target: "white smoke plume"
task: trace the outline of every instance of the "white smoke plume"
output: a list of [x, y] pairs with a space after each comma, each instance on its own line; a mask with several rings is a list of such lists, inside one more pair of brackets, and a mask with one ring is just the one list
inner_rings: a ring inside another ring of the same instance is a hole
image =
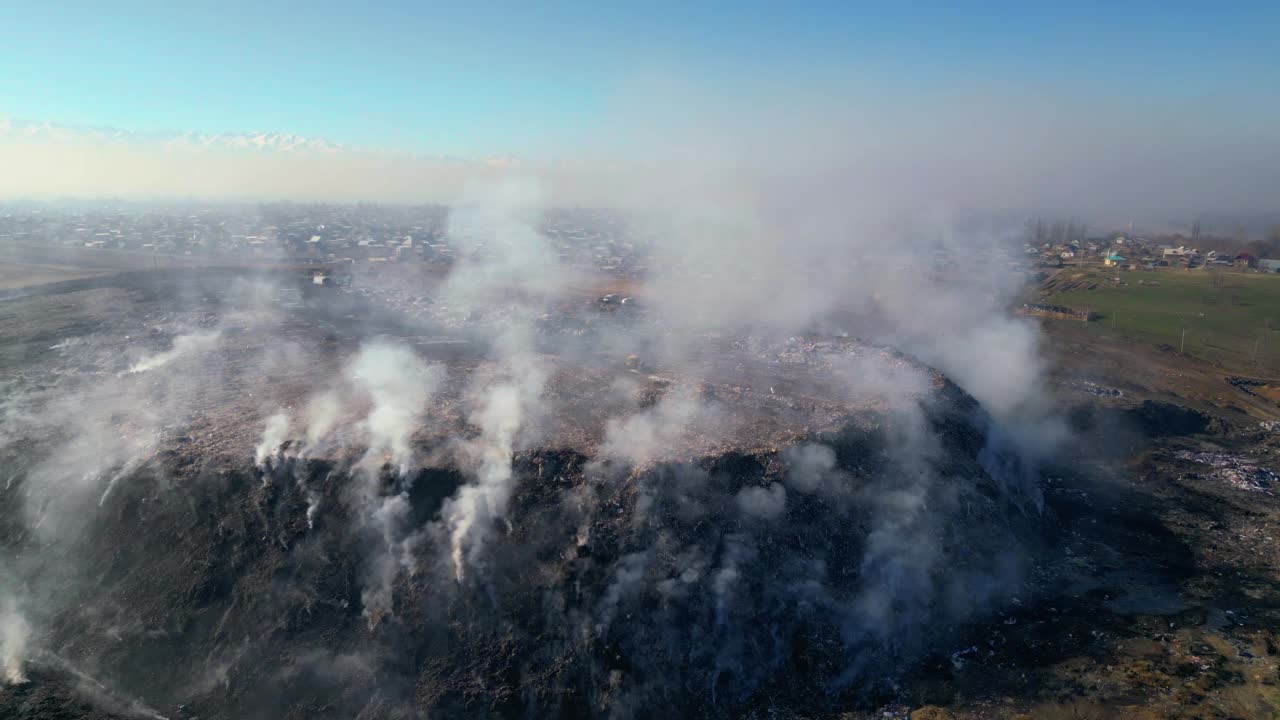
[[45, 651], [40, 654], [40, 661], [73, 679], [77, 690], [81, 695], [92, 700], [105, 709], [145, 720], [169, 720], [169, 718], [156, 711], [140, 699], [126, 695], [114, 690], [73, 663], [55, 653]]
[[711, 584], [715, 599], [715, 625], [718, 630], [725, 629], [729, 626], [729, 616], [736, 588], [742, 578], [742, 565], [755, 559], [756, 551], [754, 545], [749, 537], [741, 534], [731, 533], [724, 536], [720, 565], [713, 574]]
[[463, 443], [462, 453], [474, 475], [474, 483], [462, 487], [444, 507], [443, 516], [450, 535], [450, 554], [456, 580], [464, 581], [467, 566], [479, 564], [479, 554], [497, 522], [505, 516], [514, 487], [512, 460], [518, 434], [526, 421], [530, 406], [538, 401], [546, 379], [545, 372], [533, 358], [524, 358], [522, 362], [514, 358], [506, 368], [494, 368], [495, 378], [483, 372], [473, 392], [470, 421], [480, 429], [479, 437]]
[[24, 616], [19, 611], [16, 599], [6, 593], [0, 595], [0, 679], [6, 684], [20, 684], [27, 681], [24, 668], [28, 647], [31, 628]]
[[[363, 346], [348, 366], [349, 378], [356, 392], [367, 397], [370, 409], [360, 425], [367, 450], [356, 466], [362, 482], [353, 494], [361, 521], [377, 541], [365, 569], [366, 583], [362, 593], [363, 612], [372, 627], [391, 613], [393, 583], [401, 568], [413, 564], [407, 556], [410, 529], [406, 525], [409, 485], [404, 482], [414, 462], [412, 435], [422, 427], [427, 411], [427, 404], [443, 380], [441, 368], [424, 363], [410, 348], [386, 342], [376, 342]], [[330, 402], [322, 399], [316, 407], [321, 423], [329, 423]], [[382, 469], [389, 465], [396, 483], [385, 490], [382, 486]]]
[[261, 441], [255, 450], [255, 464], [262, 470], [268, 469], [269, 463], [277, 454], [281, 445], [288, 439], [289, 425], [289, 416], [283, 412], [279, 412], [268, 418]]
[[534, 345], [534, 324], [543, 311], [567, 290], [574, 277], [536, 228], [542, 208], [541, 189], [536, 182], [512, 180], [492, 186], [475, 186], [450, 216], [449, 235], [458, 241], [462, 253], [442, 294], [444, 302], [470, 313], [480, 310], [486, 316], [480, 322], [489, 328], [493, 360], [475, 375], [470, 392], [468, 420], [479, 429], [478, 437], [461, 442], [461, 454], [474, 481], [462, 487], [442, 509], [442, 520], [449, 535], [450, 559], [457, 582], [465, 580], [468, 567], [481, 564], [481, 553], [495, 526], [504, 517], [516, 482], [512, 469], [513, 451], [532, 418], [549, 411], [541, 397], [548, 375]]
[[208, 352], [214, 348], [220, 339], [221, 331], [202, 331], [176, 337], [170, 349], [145, 358], [131, 365], [127, 372], [131, 374], [141, 373], [168, 365], [177, 360], [202, 353]]
[[620, 558], [616, 564], [613, 580], [606, 590], [596, 611], [598, 619], [595, 629], [597, 635], [605, 633], [613, 621], [620, 601], [643, 583], [649, 558], [647, 553], [631, 553]]
[[[382, 342], [376, 342], [363, 346], [349, 365], [350, 377], [355, 388], [368, 396], [371, 406], [362, 426], [367, 442], [368, 452], [362, 464], [367, 472], [373, 472], [386, 461], [402, 476], [407, 473], [413, 458], [411, 439], [426, 413], [428, 401], [439, 385], [441, 376], [439, 368], [426, 365], [409, 347]], [[319, 415], [318, 420], [326, 424], [331, 421], [328, 413], [331, 408], [329, 401], [321, 399], [315, 409]], [[308, 428], [308, 435], [324, 435], [317, 429]]]
[[803, 493], [818, 493], [828, 490], [832, 484], [833, 475], [836, 471], [836, 455], [834, 450], [826, 445], [810, 443], [786, 448], [783, 453], [783, 459], [787, 466], [786, 482], [793, 488]]
[[[231, 335], [270, 329], [278, 319], [271, 295], [273, 286], [265, 281], [236, 278], [224, 290], [224, 305], [216, 327], [194, 329], [187, 323], [168, 323], [150, 327], [147, 336], [171, 335], [168, 349], [141, 357], [122, 370], [118, 369], [125, 358], [136, 357], [137, 336], [123, 338], [123, 351], [86, 357], [94, 372], [61, 377], [54, 387], [32, 394], [41, 411], [20, 421], [13, 430], [28, 433], [41, 431], [56, 444], [47, 452], [39, 453], [27, 474], [24, 489], [25, 505], [35, 529], [49, 538], [80, 532], [90, 498], [100, 507], [107, 505], [121, 482], [125, 482], [154, 457], [162, 442], [204, 409], [202, 398], [223, 388], [222, 367], [228, 352], [242, 349], [254, 365], [266, 359], [257, 350], [238, 348]], [[92, 352], [91, 343], [65, 343], [58, 350], [73, 358]], [[189, 302], [182, 287], [174, 289], [177, 302]]]
[[634, 466], [640, 466], [657, 460], [679, 456], [683, 438], [695, 427], [702, 432], [727, 435], [729, 419], [719, 412], [715, 405], [698, 399], [690, 388], [674, 388], [659, 399], [653, 406], [628, 415], [610, 418], [606, 424], [604, 440], [600, 449], [600, 456], [605, 459], [612, 458], [620, 459]]
[[780, 483], [772, 483], [766, 487], [745, 487], [737, 493], [736, 500], [740, 513], [745, 517], [767, 520], [775, 520], [783, 514], [786, 504], [786, 490]]
[[328, 391], [313, 397], [306, 403], [304, 410], [306, 427], [304, 439], [304, 452], [310, 452], [326, 440], [338, 425], [343, 411], [343, 404], [337, 393], [333, 391]]
[[361, 591], [362, 614], [368, 622], [371, 629], [393, 613], [392, 588], [401, 567], [408, 564], [406, 538], [408, 529], [405, 524], [409, 509], [407, 496], [402, 492], [367, 500], [361, 520], [375, 535], [377, 542], [366, 561], [364, 572], [365, 584]]
[[[360, 527], [373, 545], [364, 569], [365, 585], [361, 594], [363, 612], [372, 628], [392, 613], [392, 586], [402, 567], [413, 567], [411, 531], [406, 522], [409, 510], [410, 473], [417, 461], [412, 437], [426, 426], [429, 403], [446, 376], [441, 366], [425, 363], [411, 348], [385, 339], [364, 343], [346, 363], [335, 387], [317, 392], [304, 403], [299, 418], [301, 438], [290, 450], [290, 457], [309, 458], [327, 450], [349, 449], [362, 451], [354, 466], [358, 482], [348, 490]], [[255, 451], [255, 462], [263, 473], [270, 472], [278, 449], [288, 440], [292, 425], [288, 413], [281, 411], [268, 417], [262, 438]], [[306, 522], [313, 529], [322, 498], [308, 483], [303, 475], [294, 467], [294, 483], [307, 500]], [[351, 447], [339, 448], [334, 437], [344, 425], [348, 426], [344, 439]]]

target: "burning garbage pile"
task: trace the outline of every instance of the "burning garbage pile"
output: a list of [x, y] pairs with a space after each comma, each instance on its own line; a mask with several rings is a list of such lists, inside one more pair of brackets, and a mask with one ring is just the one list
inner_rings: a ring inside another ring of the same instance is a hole
[[[5, 661], [9, 677], [48, 683], [81, 672], [97, 689], [168, 715], [179, 705], [204, 717], [274, 716], [315, 706], [342, 717], [370, 713], [642, 715], [658, 701], [685, 713], [719, 714], [766, 706], [822, 709], [890, 692], [895, 679], [959, 624], [983, 618], [1018, 587], [1037, 513], [985, 459], [988, 419], [973, 400], [920, 365], [834, 340], [822, 353], [860, 358], [858, 368], [887, 381], [895, 399], [871, 409], [848, 403], [844, 420], [795, 442], [769, 446], [764, 436], [735, 435], [733, 418], [758, 412], [734, 393], [690, 394], [672, 382], [651, 403], [615, 396], [589, 442], [568, 449], [543, 430], [549, 419], [577, 413], [550, 391], [567, 380], [515, 340], [510, 352], [446, 367], [395, 341], [364, 342], [344, 360], [326, 359], [318, 367], [336, 368], [273, 410], [258, 365], [223, 355], [260, 331], [243, 328], [206, 339], [139, 373], [106, 376], [113, 385], [103, 412], [80, 413], [76, 433], [19, 472], [3, 502], [5, 560], [19, 579], [22, 641]], [[129, 428], [176, 427], [106, 456], [93, 455], [130, 393], [144, 386], [161, 401], [153, 414], [129, 410]], [[244, 423], [214, 412], [225, 395], [237, 409], [254, 393], [262, 393], [249, 441]], [[200, 438], [210, 431], [239, 446], [238, 460], [209, 457]], [[314, 350], [276, 350], [286, 363], [314, 357]], [[719, 425], [724, 434], [713, 443], [692, 440]], [[226, 374], [206, 385], [210, 366]], [[49, 565], [50, 552], [75, 561]], [[605, 378], [594, 370], [578, 382]]]
[[[285, 301], [270, 287], [242, 287], [235, 302], [219, 300], [218, 280], [205, 292], [121, 292], [109, 323], [69, 320], [58, 330], [125, 372], [77, 373], [71, 356], [24, 354], [18, 374], [65, 366], [41, 402], [3, 416], [4, 457], [21, 459], [0, 502], [0, 569], [12, 579], [22, 642], [5, 640], [6, 676], [76, 686], [66, 668], [160, 713], [223, 717], [595, 716], [636, 717], [663, 706], [678, 715], [731, 715], [770, 707], [817, 713], [886, 699], [911, 667], [966, 623], [982, 621], [1018, 592], [1038, 537], [1042, 504], [1037, 463], [1051, 450], [1052, 418], [1037, 404], [1035, 338], [1025, 325], [916, 288], [879, 315], [876, 346], [814, 330], [848, 285], [844, 275], [818, 287], [789, 247], [762, 247], [751, 260], [795, 285], [763, 305], [731, 262], [722, 276], [701, 271], [696, 288], [673, 281], [644, 296], [645, 311], [609, 311], [575, 301], [578, 278], [528, 225], [528, 187], [507, 187], [450, 215], [457, 257], [448, 274], [415, 290], [327, 292]], [[219, 321], [136, 347], [126, 340], [156, 307], [182, 295], [220, 308]], [[902, 353], [884, 328], [909, 324]], [[442, 328], [467, 343], [430, 342]], [[387, 306], [362, 316], [361, 297]]]
[[1095, 397], [1104, 398], [1124, 398], [1126, 393], [1122, 390], [1102, 385], [1086, 380], [1071, 383], [1072, 388]]

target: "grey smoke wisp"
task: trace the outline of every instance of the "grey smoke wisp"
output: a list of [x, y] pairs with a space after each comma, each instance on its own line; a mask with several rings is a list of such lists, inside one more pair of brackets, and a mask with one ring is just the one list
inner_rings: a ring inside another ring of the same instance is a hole
[[472, 188], [450, 217], [450, 235], [458, 238], [462, 254], [441, 296], [444, 302], [473, 313], [479, 308], [490, 335], [492, 361], [475, 374], [469, 394], [468, 421], [480, 430], [477, 436], [461, 441], [459, 453], [473, 479], [445, 503], [441, 520], [448, 530], [451, 561], [456, 581], [463, 582], [470, 567], [479, 563], [484, 544], [505, 515], [516, 479], [512, 470], [512, 454], [530, 422], [551, 409], [539, 406], [547, 374], [534, 348], [534, 320], [565, 292], [574, 277], [535, 228], [541, 206], [539, 185], [528, 181], [512, 180], [495, 185]]
[[0, 679], [9, 684], [18, 684], [26, 682], [24, 667], [30, 630], [29, 624], [19, 610], [16, 599], [7, 593], [0, 595], [0, 674]]

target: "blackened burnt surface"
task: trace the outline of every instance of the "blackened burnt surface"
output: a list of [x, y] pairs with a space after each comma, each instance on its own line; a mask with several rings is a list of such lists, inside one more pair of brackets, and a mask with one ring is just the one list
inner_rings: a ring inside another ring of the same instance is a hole
[[[75, 539], [45, 543], [9, 520], [18, 509], [7, 503], [4, 542], [20, 566], [25, 552], [40, 544], [42, 585], [59, 575], [76, 598], [53, 616], [46, 645], [119, 698], [139, 698], [159, 713], [201, 717], [594, 716], [604, 712], [643, 717], [660, 705], [677, 714], [720, 716], [759, 706], [820, 710], [866, 700], [970, 615], [952, 596], [1002, 575], [1031, 530], [990, 499], [989, 479], [976, 462], [982, 436], [951, 413], [933, 419], [946, 442], [945, 460], [927, 470], [945, 475], [923, 501], [955, 508], [953, 520], [926, 527], [947, 559], [910, 588], [868, 587], [868, 544], [877, 525], [866, 493], [878, 492], [902, 470], [884, 450], [887, 420], [863, 418], [822, 439], [836, 450], [835, 481], [821, 493], [792, 493], [781, 517], [764, 519], [741, 514], [735, 502], [743, 488], [786, 484], [786, 464], [778, 452], [735, 452], [635, 470], [595, 465], [574, 451], [539, 450], [519, 453], [512, 464], [520, 480], [508, 522], [488, 555], [482, 577], [460, 584], [420, 546], [422, 567], [399, 577], [394, 589], [394, 614], [372, 625], [361, 614], [360, 575], [368, 545], [348, 513], [348, 469], [323, 461], [294, 461], [265, 475], [250, 467], [212, 467], [171, 452], [133, 473]], [[429, 538], [443, 503], [464, 479], [453, 469], [418, 470], [407, 484], [414, 524]], [[57, 704], [31, 700], [75, 679], [50, 657], [33, 661], [32, 686], [10, 697], [34, 717]], [[868, 603], [887, 602], [894, 633], [884, 635]], [[306, 486], [318, 493], [322, 511], [308, 528]]]

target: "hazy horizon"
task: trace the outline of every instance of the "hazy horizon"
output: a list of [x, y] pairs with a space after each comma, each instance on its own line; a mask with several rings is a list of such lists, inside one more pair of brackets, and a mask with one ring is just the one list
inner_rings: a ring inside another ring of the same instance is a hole
[[935, 3], [907, 9], [816, 5], [788, 14], [760, 5], [583, 10], [568, 4], [532, 8], [428, 9], [393, 3], [357, 13], [334, 7], [246, 12], [136, 4], [119, 9], [25, 7], [0, 33], [0, 63], [25, 70], [0, 77], [0, 163], [19, 170], [0, 178], [0, 198], [93, 197], [452, 203], [473, 185], [512, 175], [539, 182], [548, 201], [559, 205], [648, 206], [730, 185], [748, 195], [837, 195], [863, 207], [932, 211], [1061, 209], [1128, 216], [1162, 213], [1268, 210], [1280, 186], [1280, 103], [1268, 83], [1280, 67], [1267, 42], [1280, 14], [1262, 3], [1227, 16], [1181, 2], [1150, 8], [1047, 10], [1000, 2], [960, 11]]

